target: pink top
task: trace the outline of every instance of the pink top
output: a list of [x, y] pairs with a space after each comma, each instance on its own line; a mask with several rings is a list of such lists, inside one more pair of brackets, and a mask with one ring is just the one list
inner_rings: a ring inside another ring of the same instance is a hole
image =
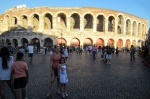
[[60, 59], [62, 56], [61, 54], [59, 55], [54, 54], [52, 55], [53, 63], [52, 65], [54, 69], [57, 69], [57, 67], [59, 63]]
[[97, 49], [97, 48], [93, 46], [92, 51], [95, 51], [96, 53]]
[[15, 80], [17, 78], [23, 77], [27, 77], [26, 76], [25, 70], [28, 70], [28, 67], [26, 63], [22, 61], [18, 61], [14, 62], [12, 66], [12, 70], [14, 70], [14, 76]]

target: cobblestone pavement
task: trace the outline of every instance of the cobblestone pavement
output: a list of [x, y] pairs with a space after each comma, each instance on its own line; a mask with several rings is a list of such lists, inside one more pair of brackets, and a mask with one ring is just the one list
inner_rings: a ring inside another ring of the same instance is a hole
[[[69, 74], [68, 72], [69, 82], [67, 85], [67, 88], [69, 96], [68, 95], [67, 99], [150, 99], [150, 67], [148, 67], [142, 64], [142, 60], [141, 57], [136, 56], [136, 60], [134, 61], [130, 61], [129, 57], [129, 53], [119, 53], [119, 55], [114, 55], [112, 59], [111, 65], [108, 65], [104, 63], [100, 57], [100, 53], [99, 52], [96, 56], [96, 60], [94, 61], [92, 60], [92, 56], [88, 54], [78, 55], [75, 53], [69, 55], [69, 58], [67, 62], [68, 66]], [[43, 59], [41, 54], [35, 54], [34, 57], [32, 65], [28, 63], [29, 67], [29, 72], [30, 76], [29, 83], [27, 87], [27, 95], [28, 99], [46, 99], [46, 95], [48, 90], [48, 86], [50, 81], [49, 59], [49, 55], [47, 54], [45, 58], [46, 59]], [[62, 99], [61, 96], [56, 95], [56, 83], [54, 83], [54, 87], [52, 88], [51, 97], [47, 99]], [[13, 99], [11, 94], [8, 89], [6, 91], [7, 95], [7, 99]], [[27, 56], [26, 55], [25, 60], [27, 62], [29, 61]]]

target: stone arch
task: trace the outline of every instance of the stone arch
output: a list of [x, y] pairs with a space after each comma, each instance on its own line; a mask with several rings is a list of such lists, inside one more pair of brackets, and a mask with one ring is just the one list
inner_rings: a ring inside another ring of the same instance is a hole
[[21, 41], [21, 45], [24, 47], [22, 48], [27, 48], [28, 44], [28, 40], [26, 38], [22, 38]]
[[41, 52], [40, 51], [40, 39], [35, 37], [36, 38], [33, 38], [31, 42], [32, 42], [33, 45], [36, 49], [37, 53]]
[[118, 49], [121, 50], [123, 47], [123, 40], [122, 39], [118, 39], [117, 44]]
[[97, 18], [97, 31], [102, 32], [104, 32], [105, 28], [105, 17], [102, 15], [98, 15]]
[[99, 37], [96, 41], [96, 44], [94, 45], [99, 46], [103, 47], [104, 45], [104, 39], [100, 38]]
[[14, 16], [14, 18], [13, 16], [11, 22], [13, 27], [16, 27], [17, 25], [17, 21], [18, 23], [17, 17]]
[[10, 42], [11, 43], [10, 39], [6, 39], [6, 44], [7, 46]]
[[44, 15], [44, 29], [52, 29], [53, 27], [53, 18], [51, 14], [47, 13]]
[[132, 29], [133, 31], [132, 35], [135, 35], [136, 33], [137, 28], [136, 21], [133, 21], [133, 25]]
[[125, 45], [129, 50], [131, 43], [129, 39], [127, 39]]
[[77, 38], [72, 38], [70, 42], [70, 45], [73, 46], [80, 46], [80, 40]]
[[115, 18], [113, 16], [109, 16], [108, 19], [108, 31], [110, 32], [114, 32], [115, 30]]
[[61, 28], [66, 28], [67, 26], [67, 22], [66, 15], [63, 13], [59, 13], [57, 17], [58, 19], [58, 25], [57, 26]]
[[124, 17], [122, 15], [118, 15], [118, 24], [117, 31], [118, 29], [118, 34], [123, 34], [124, 24]]
[[93, 45], [93, 40], [90, 38], [86, 38], [85, 40], [84, 38], [83, 46], [85, 47], [86, 46]]
[[33, 14], [32, 21], [32, 27], [34, 32], [38, 32], [37, 31], [39, 27], [39, 15], [37, 14]]
[[67, 42], [65, 38], [58, 38], [56, 42], [57, 42], [57, 45], [61, 45], [66, 46], [67, 44]]
[[73, 29], [80, 29], [80, 17], [77, 13], [73, 13], [71, 16], [70, 21], [70, 28]]
[[84, 17], [84, 29], [92, 29], [93, 27], [93, 16], [90, 14], [86, 14]]
[[132, 43], [133, 46], [136, 46], [136, 40], [133, 40]]
[[13, 44], [11, 44], [15, 47], [18, 47], [18, 40], [17, 39], [13, 39], [13, 43], [12, 41]]
[[111, 38], [110, 38], [107, 43], [107, 46], [114, 47], [114, 40]]
[[22, 27], [26, 29], [28, 28], [28, 17], [26, 15], [22, 15], [20, 19], [21, 23], [20, 21]]
[[10, 29], [10, 19], [9, 15], [5, 15], [5, 17], [4, 18], [7, 25], [7, 28]]
[[52, 48], [53, 44], [53, 40], [50, 38], [48, 37], [44, 39], [44, 46], [49, 47], [51, 46]]
[[130, 19], [127, 19], [126, 22], [126, 35], [130, 35], [131, 33], [131, 23]]

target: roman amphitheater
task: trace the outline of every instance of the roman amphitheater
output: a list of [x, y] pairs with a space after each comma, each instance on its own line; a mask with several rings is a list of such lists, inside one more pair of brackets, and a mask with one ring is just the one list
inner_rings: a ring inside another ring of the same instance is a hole
[[70, 45], [83, 46], [96, 44], [96, 46], [104, 46], [108, 45], [112, 46], [117, 47], [120, 49], [123, 47], [127, 47], [130, 48], [130, 45], [139, 46], [145, 41], [146, 35], [148, 28], [148, 22], [146, 19], [123, 12], [114, 10], [100, 8], [86, 7], [47, 7], [47, 6], [31, 8], [26, 7], [26, 5], [21, 5], [16, 7], [12, 7], [6, 11], [2, 14], [0, 14], [0, 42], [1, 46], [6, 45], [10, 42], [15, 46], [23, 46], [26, 44], [33, 43], [34, 45], [43, 46], [47, 46], [63, 44], [70, 46]]

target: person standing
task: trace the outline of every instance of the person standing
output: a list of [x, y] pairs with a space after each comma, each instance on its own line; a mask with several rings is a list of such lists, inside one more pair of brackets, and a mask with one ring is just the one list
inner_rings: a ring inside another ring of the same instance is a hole
[[26, 64], [23, 60], [24, 54], [19, 52], [18, 51], [16, 59], [17, 61], [12, 64], [11, 73], [11, 80], [13, 83], [15, 91], [15, 99], [19, 99], [19, 89], [21, 89], [22, 93], [22, 99], [25, 99], [26, 97], [26, 84], [27, 86], [29, 76], [27, 62]]
[[97, 50], [97, 48], [94, 43], [94, 46], [92, 48], [92, 52], [93, 60], [97, 59], [96, 58], [96, 55], [95, 57]]
[[132, 60], [130, 61], [135, 60], [135, 49], [133, 45], [131, 45], [130, 52], [130, 60]]
[[58, 68], [57, 67], [59, 63], [62, 56], [62, 54], [60, 52], [60, 48], [59, 47], [55, 47], [53, 53], [50, 57], [50, 69], [51, 83], [50, 83], [47, 95], [47, 97], [50, 97], [50, 92], [53, 84], [56, 78], [57, 80], [57, 94], [60, 94], [60, 90], [59, 90], [60, 88], [59, 84], [60, 86], [58, 75]]
[[32, 63], [33, 56], [33, 52], [34, 48], [31, 43], [30, 45], [29, 43], [28, 50], [28, 56], [30, 61], [28, 62], [31, 63]]
[[13, 56], [10, 55], [9, 50], [7, 47], [3, 47], [1, 48], [0, 59], [0, 95], [1, 99], [6, 99], [5, 96], [5, 87], [4, 82], [6, 82], [10, 88], [12, 93], [13, 94], [14, 94], [13, 87], [11, 83], [11, 75], [10, 77], [11, 72], [11, 68], [13, 63], [14, 63], [14, 59]]
[[63, 50], [63, 54], [67, 62], [68, 56], [68, 51], [66, 45]]
[[106, 55], [107, 63], [105, 64], [111, 64], [112, 52], [112, 48], [111, 50], [110, 46], [107, 46], [106, 51]]
[[66, 91], [66, 85], [68, 82], [67, 69], [67, 65], [65, 64], [65, 60], [66, 61], [64, 57], [61, 57], [59, 64], [60, 63], [58, 66], [58, 76], [60, 83], [61, 94], [63, 98], [67, 97], [68, 95], [68, 93]]

